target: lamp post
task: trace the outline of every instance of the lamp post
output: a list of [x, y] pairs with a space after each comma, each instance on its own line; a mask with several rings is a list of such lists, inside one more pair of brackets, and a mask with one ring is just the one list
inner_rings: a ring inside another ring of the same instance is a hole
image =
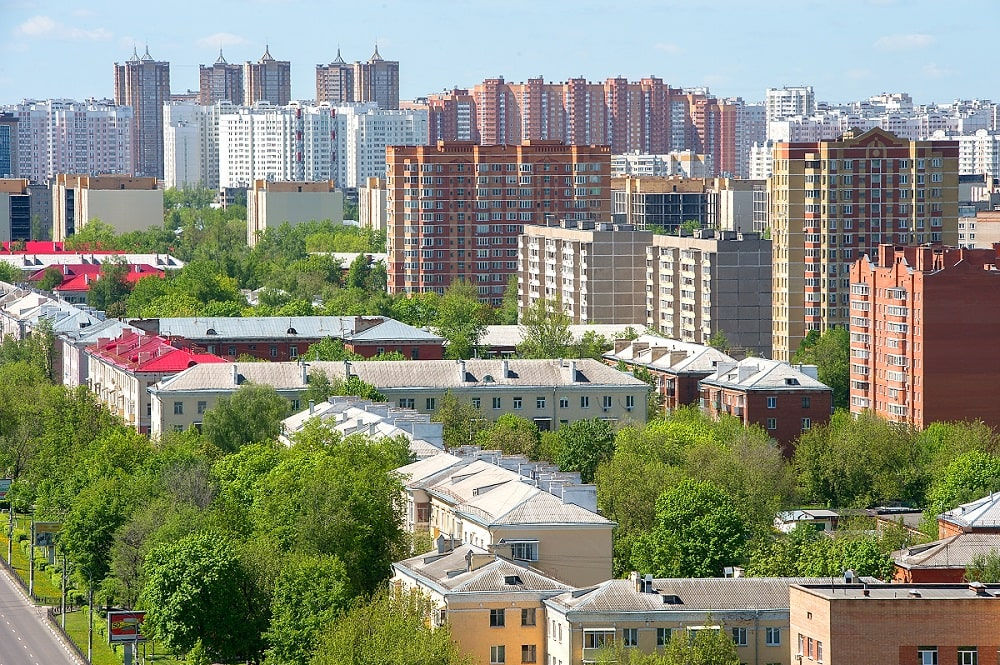
[[88, 581], [88, 639], [87, 662], [92, 664], [93, 638], [93, 581], [92, 574], [89, 568], [81, 565], [79, 568], [86, 573]]

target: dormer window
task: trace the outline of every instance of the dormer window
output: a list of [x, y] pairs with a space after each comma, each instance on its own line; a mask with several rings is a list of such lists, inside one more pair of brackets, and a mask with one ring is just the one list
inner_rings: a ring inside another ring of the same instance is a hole
[[794, 378], [786, 378], [785, 381], [785, 385], [793, 386], [800, 385], [798, 379]]
[[208, 328], [206, 332], [207, 335], [213, 335], [213, 336], [218, 334], [216, 330], [213, 328]]

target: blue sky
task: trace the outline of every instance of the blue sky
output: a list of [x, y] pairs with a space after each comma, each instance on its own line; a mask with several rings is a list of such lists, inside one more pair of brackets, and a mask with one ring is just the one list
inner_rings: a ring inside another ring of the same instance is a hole
[[1000, 0], [978, 0], [950, 3], [932, 0], [508, 0], [487, 2], [476, 0], [228, 0], [72, 3], [65, 0], [0, 0], [0, 105], [26, 98], [113, 96], [113, 63], [129, 59], [133, 45], [171, 63], [171, 85], [175, 92], [198, 87], [198, 65], [214, 62], [221, 44], [229, 63], [259, 59], [267, 42], [274, 58], [292, 61], [292, 97], [313, 98], [315, 64], [332, 61], [339, 45], [346, 60], [367, 60], [376, 42], [383, 57], [400, 61], [401, 98], [407, 99], [457, 86], [470, 87], [488, 76], [502, 75], [511, 82], [541, 75], [553, 82], [579, 75], [597, 81], [619, 74], [633, 80], [652, 74], [675, 86], [707, 86], [718, 96], [741, 96], [748, 101], [761, 100], [766, 87], [812, 83], [820, 100], [846, 101], [884, 92], [908, 91], [918, 103], [977, 97], [1000, 101], [994, 45], [999, 38]]

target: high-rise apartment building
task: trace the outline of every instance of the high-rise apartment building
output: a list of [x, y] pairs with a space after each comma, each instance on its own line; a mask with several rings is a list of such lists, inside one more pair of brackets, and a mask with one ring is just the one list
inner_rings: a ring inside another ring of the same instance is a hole
[[333, 178], [340, 188], [355, 188], [364, 185], [369, 178], [384, 178], [386, 171], [386, 147], [390, 145], [403, 146], [428, 145], [428, 112], [423, 109], [401, 110], [384, 110], [374, 103], [338, 107], [333, 108], [335, 133], [334, 143], [335, 159], [335, 169]]
[[354, 93], [355, 66], [344, 61], [338, 47], [336, 59], [327, 65], [316, 65], [316, 100], [318, 104], [327, 103], [334, 105], [345, 104], [355, 102]]
[[626, 176], [612, 179], [612, 212], [616, 221], [632, 225], [641, 230], [656, 230], [667, 233], [674, 233], [686, 222], [693, 222], [703, 227], [707, 227], [708, 215], [708, 181], [703, 178], [659, 177], [638, 177]]
[[17, 174], [18, 166], [18, 139], [17, 128], [18, 118], [14, 113], [0, 112], [0, 178], [12, 178]]
[[518, 309], [521, 314], [530, 309], [541, 299], [560, 304], [573, 324], [644, 324], [646, 317], [645, 287], [646, 283], [646, 250], [652, 241], [652, 232], [638, 231], [630, 226], [615, 226], [609, 223], [577, 222], [563, 219], [558, 226], [554, 222], [544, 226], [526, 225], [519, 241], [518, 276]]
[[431, 142], [444, 141], [474, 141], [478, 140], [476, 135], [475, 100], [468, 90], [456, 88], [448, 92], [430, 96], [427, 100], [429, 112], [430, 136]]
[[223, 110], [230, 112], [235, 108], [228, 102], [218, 102], [207, 106], [188, 102], [170, 102], [164, 106], [164, 188], [203, 187], [219, 189], [219, 117]]
[[850, 409], [855, 414], [867, 409], [891, 421], [902, 422], [921, 428], [937, 421], [980, 420], [993, 427], [1000, 425], [1000, 409], [993, 394], [982, 386], [991, 384], [1000, 369], [1000, 360], [994, 352], [995, 331], [1000, 323], [1000, 271], [996, 270], [1000, 259], [996, 249], [963, 249], [930, 245], [906, 246], [881, 245], [876, 256], [866, 256], [851, 268]]
[[54, 100], [40, 101], [27, 100], [8, 108], [17, 119], [17, 174], [35, 183], [46, 183], [58, 173], [105, 174], [127, 174], [133, 171], [133, 108], [129, 106], [116, 106], [109, 100], [78, 102], [70, 100]]
[[255, 180], [282, 181], [316, 181], [331, 180], [334, 166], [334, 151], [333, 147], [334, 117], [332, 109], [328, 105], [316, 106], [294, 103], [280, 107], [259, 103], [251, 107], [221, 107], [218, 119], [219, 187], [249, 187]]
[[244, 89], [243, 104], [249, 106], [262, 101], [268, 102], [273, 106], [282, 106], [291, 103], [291, 61], [279, 61], [274, 59], [266, 45], [264, 53], [258, 62], [246, 62], [243, 66], [243, 85]]
[[389, 288], [392, 293], [441, 292], [459, 278], [477, 285], [482, 299], [499, 306], [510, 275], [517, 272], [518, 238], [526, 224], [542, 224], [547, 219], [610, 221], [610, 149], [606, 146], [569, 146], [556, 141], [532, 141], [517, 145], [480, 146], [469, 143], [438, 142], [435, 146], [387, 147]]
[[880, 244], [937, 243], [956, 245], [958, 209], [958, 143], [903, 140], [878, 128], [863, 133], [847, 132], [839, 140], [804, 143], [779, 143], [774, 146], [773, 175], [769, 181], [770, 228], [774, 245], [773, 297], [773, 357], [787, 362], [807, 332], [849, 324], [849, 272], [851, 264], [867, 251], [874, 255]]
[[147, 48], [141, 59], [135, 50], [132, 57], [122, 65], [115, 63], [115, 105], [132, 107], [134, 116], [134, 130], [132, 134], [132, 175], [163, 178], [163, 105], [170, 99], [170, 68], [168, 62], [153, 60]]
[[816, 109], [815, 95], [812, 86], [786, 86], [782, 88], [767, 88], [765, 97], [766, 118], [768, 122], [779, 120], [794, 116], [807, 116], [812, 114]]
[[200, 80], [199, 103], [204, 106], [212, 105], [217, 102], [224, 101], [236, 105], [243, 103], [244, 99], [244, 89], [243, 66], [236, 64], [231, 64], [226, 61], [220, 48], [219, 56], [213, 65], [209, 66], [201, 65], [199, 69]]
[[374, 102], [382, 109], [390, 110], [399, 108], [399, 61], [385, 61], [381, 56], [376, 45], [373, 55], [367, 62], [355, 64], [354, 73], [355, 101], [361, 103]]
[[694, 236], [654, 235], [646, 253], [646, 325], [668, 338], [703, 344], [719, 332], [724, 333], [734, 348], [750, 349], [767, 357], [771, 351], [771, 303], [772, 243], [756, 233], [735, 233], [731, 231], [698, 230]]

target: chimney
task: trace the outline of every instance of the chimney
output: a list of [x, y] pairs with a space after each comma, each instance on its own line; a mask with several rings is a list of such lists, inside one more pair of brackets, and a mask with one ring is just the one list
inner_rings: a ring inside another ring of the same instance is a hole
[[614, 353], [616, 354], [620, 353], [627, 348], [632, 344], [632, 340], [626, 339], [615, 339], [614, 342]]
[[345, 380], [349, 379], [352, 375], [352, 363], [348, 360], [344, 360]]
[[633, 588], [635, 591], [641, 593], [643, 589], [640, 576], [638, 571], [631, 571], [629, 578]]
[[314, 412], [315, 408], [315, 403], [312, 399], [308, 401], [308, 407], [309, 413], [311, 416]]
[[571, 360], [567, 362], [568, 372], [568, 378], [569, 382], [574, 383], [577, 381], [577, 368], [575, 360]]
[[501, 375], [504, 379], [508, 378], [509, 374], [509, 362], [506, 358], [502, 362], [502, 371]]
[[300, 375], [301, 383], [303, 386], [307, 385], [309, 380], [308, 373], [308, 364], [303, 361], [300, 365]]
[[235, 362], [232, 366], [232, 375], [233, 385], [239, 385], [239, 377], [238, 366]]
[[466, 382], [467, 371], [466, 366], [466, 362], [463, 360], [458, 360], [457, 363], [459, 372], [458, 377], [459, 381], [463, 383]]

